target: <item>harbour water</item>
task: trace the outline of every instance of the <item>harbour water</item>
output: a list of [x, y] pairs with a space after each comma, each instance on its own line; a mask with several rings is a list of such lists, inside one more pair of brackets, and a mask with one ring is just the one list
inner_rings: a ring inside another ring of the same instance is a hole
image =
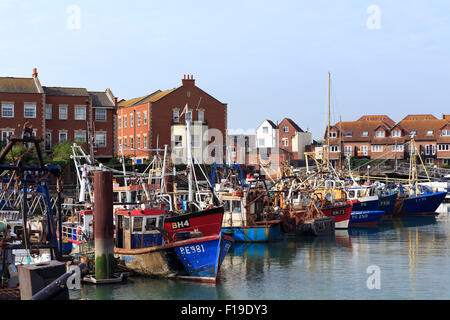
[[136, 277], [131, 278], [124, 284], [98, 286], [90, 285], [83, 285], [81, 290], [71, 290], [71, 298], [81, 298], [107, 300], [167, 300], [172, 299], [195, 300], [236, 299], [269, 300], [341, 299], [345, 300], [360, 299], [450, 299], [450, 217], [450, 203], [440, 205], [438, 210], [440, 214], [436, 217], [408, 217], [380, 222], [379, 227], [369, 228], [357, 228], [337, 231], [334, 238], [309, 238], [291, 239], [271, 244], [235, 244], [223, 263], [220, 276], [220, 282], [215, 285], [171, 280]]

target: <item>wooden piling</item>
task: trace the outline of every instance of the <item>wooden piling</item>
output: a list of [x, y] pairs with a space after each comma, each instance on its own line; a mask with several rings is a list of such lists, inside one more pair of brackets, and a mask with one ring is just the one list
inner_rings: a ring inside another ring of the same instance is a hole
[[95, 248], [95, 277], [97, 280], [113, 278], [114, 272], [114, 260], [113, 219], [113, 194], [112, 173], [104, 171], [94, 171], [94, 226]]

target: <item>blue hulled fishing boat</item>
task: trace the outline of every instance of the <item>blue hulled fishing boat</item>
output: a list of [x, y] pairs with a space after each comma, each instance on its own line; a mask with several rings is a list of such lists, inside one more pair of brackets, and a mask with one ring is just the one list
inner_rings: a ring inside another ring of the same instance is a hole
[[398, 195], [398, 193], [395, 193], [391, 194], [380, 194], [379, 197], [379, 204], [377, 209], [378, 211], [382, 211], [384, 212], [384, 216], [388, 216], [393, 215], [396, 202]]
[[369, 211], [356, 211], [354, 212], [352, 211], [350, 219], [349, 227], [362, 226], [373, 226], [377, 225], [384, 213], [383, 211], [373, 210]]

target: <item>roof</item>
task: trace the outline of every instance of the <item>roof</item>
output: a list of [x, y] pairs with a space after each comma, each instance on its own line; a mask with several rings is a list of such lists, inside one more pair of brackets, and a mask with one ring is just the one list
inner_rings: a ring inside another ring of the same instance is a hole
[[438, 120], [434, 115], [430, 114], [417, 114], [415, 115], [408, 115], [401, 121], [406, 120]]
[[297, 132], [304, 132], [292, 119], [288, 118], [284, 118], [282, 121], [286, 120], [287, 121], [292, 125]]
[[88, 91], [84, 88], [80, 88], [60, 87], [46, 87], [44, 86], [43, 88], [46, 95], [55, 96], [78, 96], [85, 97], [89, 96], [89, 95]]
[[145, 103], [150, 103], [158, 101], [172, 92], [178, 88], [174, 88], [174, 89], [165, 90], [165, 91], [158, 90], [150, 94], [140, 97], [128, 100], [121, 101], [119, 104], [119, 107], [128, 107]]
[[36, 82], [34, 78], [24, 78], [4, 77], [0, 77], [0, 92], [5, 93], [30, 93], [34, 94], [43, 93], [40, 89], [40, 85]]
[[391, 118], [386, 115], [364, 115], [357, 120], [358, 121], [382, 121], [388, 125], [389, 126], [393, 126], [395, 123]]
[[266, 119], [265, 121], [266, 121], [273, 127], [271, 128], [277, 129], [278, 127], [278, 126], [274, 124], [271, 120]]
[[115, 106], [109, 95], [105, 92], [100, 92], [90, 91], [88, 92], [92, 99], [92, 106], [95, 107], [103, 107], [114, 108]]
[[[357, 121], [339, 122], [330, 128], [334, 128], [338, 131], [342, 130], [343, 141], [355, 141], [355, 142], [359, 141], [363, 142], [372, 140], [375, 135], [375, 129], [380, 126], [385, 125], [385, 121], [379, 120], [374, 121], [368, 120], [361, 121]], [[362, 133], [366, 131], [368, 132], [368, 136], [362, 136]], [[350, 132], [353, 133], [351, 137], [345, 135]], [[326, 140], [326, 134], [325, 137]]]
[[[408, 136], [412, 130], [416, 131], [415, 140], [437, 140], [440, 136], [441, 132], [440, 131], [442, 127], [446, 125], [449, 121], [442, 119], [435, 119], [431, 120], [403, 120], [399, 122], [399, 126], [405, 131]], [[432, 135], [427, 135], [427, 131], [433, 131]]]

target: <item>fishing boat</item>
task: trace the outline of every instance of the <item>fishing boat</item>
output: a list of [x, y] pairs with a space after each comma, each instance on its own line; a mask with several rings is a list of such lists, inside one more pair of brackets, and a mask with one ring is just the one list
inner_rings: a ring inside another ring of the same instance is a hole
[[433, 190], [432, 186], [430, 185], [419, 184], [419, 181], [417, 173], [417, 158], [419, 158], [421, 163], [428, 178], [428, 182], [432, 184], [427, 171], [414, 140], [414, 136], [412, 136], [410, 143], [410, 170], [408, 180], [408, 184], [399, 186], [399, 191], [400, 193], [397, 199], [394, 214], [407, 215], [437, 215], [437, 209], [445, 199], [449, 191], [439, 191]]
[[163, 229], [165, 217], [165, 210], [151, 209], [146, 210], [116, 211], [116, 237], [115, 254], [126, 267], [142, 275], [180, 279], [215, 283], [222, 263], [233, 242], [232, 238], [222, 233], [205, 237], [201, 232], [195, 231], [178, 232], [174, 240], [170, 239], [168, 231]]
[[396, 200], [397, 200], [398, 194], [397, 192], [391, 193], [386, 193], [380, 192], [379, 197], [379, 202], [378, 206], [376, 210], [378, 211], [382, 211], [384, 212], [383, 216], [392, 216], [394, 212]]
[[377, 210], [379, 206], [379, 198], [377, 194], [376, 187], [375, 185], [364, 185], [360, 186], [358, 185], [354, 185], [346, 188], [348, 195], [348, 199], [353, 202], [353, 211], [370, 211]]
[[[93, 222], [94, 218], [93, 211], [89, 209], [90, 210], [80, 210], [76, 212], [76, 215], [68, 219], [68, 221], [62, 223], [62, 230], [63, 250], [65, 254], [69, 254], [72, 250], [77, 248], [81, 244], [86, 243], [89, 241], [93, 241]], [[59, 234], [57, 234], [58, 238], [59, 240]]]

